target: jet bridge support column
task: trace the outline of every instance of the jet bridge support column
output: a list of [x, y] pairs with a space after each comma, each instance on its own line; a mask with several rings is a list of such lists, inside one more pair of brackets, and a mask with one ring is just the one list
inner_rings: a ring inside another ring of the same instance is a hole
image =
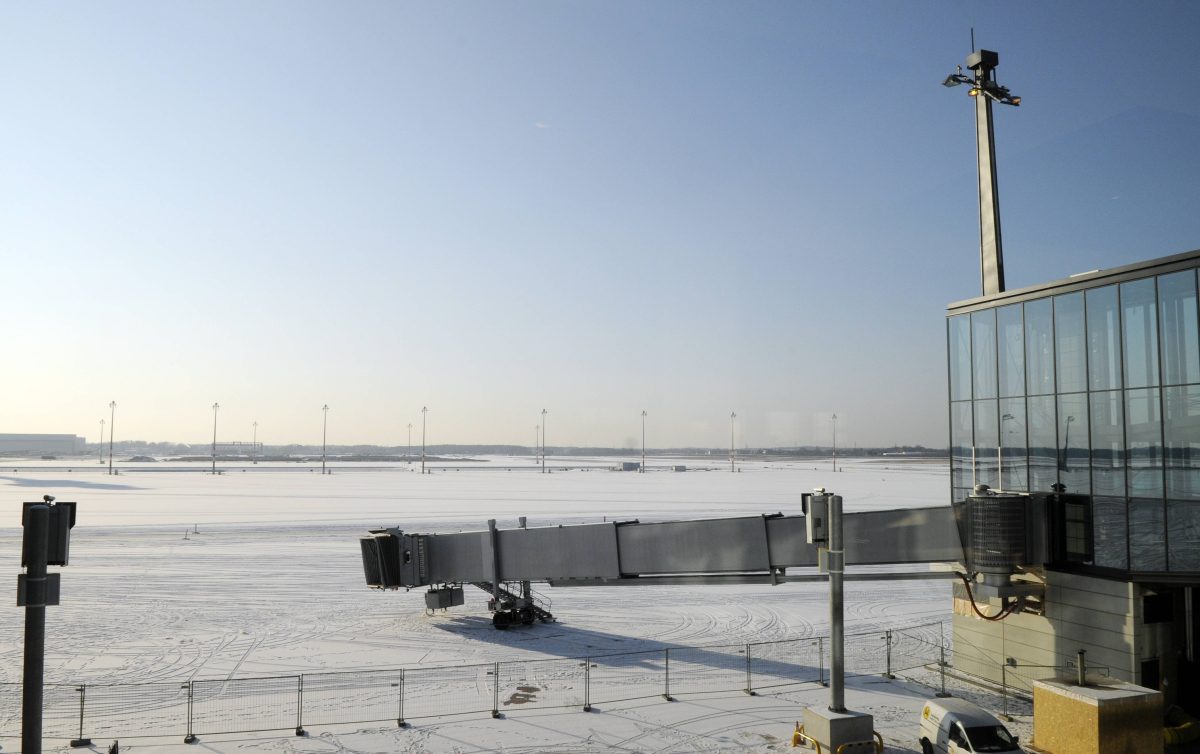
[[858, 751], [860, 746], [873, 745], [873, 717], [868, 714], [846, 710], [844, 702], [844, 648], [843, 589], [844, 555], [842, 523], [842, 498], [819, 488], [812, 495], [806, 497], [806, 513], [812, 520], [812, 525], [807, 527], [808, 541], [819, 545], [830, 585], [831, 670], [830, 685], [830, 704], [827, 708], [811, 707], [804, 710], [804, 730], [806, 735], [819, 743], [822, 748], [835, 752], [846, 750]]

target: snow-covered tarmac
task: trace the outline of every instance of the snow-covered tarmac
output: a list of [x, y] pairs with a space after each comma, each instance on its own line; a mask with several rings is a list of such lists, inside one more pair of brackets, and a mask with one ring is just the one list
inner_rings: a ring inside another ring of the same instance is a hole
[[[666, 460], [647, 474], [610, 472], [611, 459], [557, 459], [555, 473], [537, 474], [527, 458], [490, 458], [481, 463], [437, 465], [429, 475], [413, 474], [409, 465], [336, 467], [324, 477], [303, 467], [225, 466], [221, 475], [165, 471], [162, 464], [122, 464], [119, 476], [106, 476], [94, 461], [73, 466], [61, 461], [0, 467], [0, 492], [10, 519], [0, 531], [0, 572], [19, 572], [19, 503], [50, 494], [80, 503], [69, 566], [63, 569], [62, 606], [48, 608], [47, 681], [76, 684], [179, 682], [349, 670], [434, 667], [814, 637], [828, 632], [825, 585], [546, 589], [560, 622], [500, 633], [490, 628], [484, 594], [468, 589], [467, 605], [428, 618], [420, 591], [382, 593], [364, 587], [357, 539], [367, 528], [388, 525], [419, 532], [482, 528], [489, 517], [511, 527], [524, 514], [532, 526], [616, 518], [671, 519], [799, 511], [799, 493], [821, 485], [844, 496], [847, 511], [946, 504], [947, 468], [942, 462], [854, 461], [834, 475], [828, 462], [743, 462], [735, 475], [721, 461], [684, 460], [690, 471], [672, 474]], [[309, 727], [309, 738], [290, 737], [286, 732], [205, 736], [200, 743], [215, 751], [776, 751], [784, 748], [803, 706], [824, 702], [827, 692], [815, 683], [754, 695], [724, 692], [603, 705], [600, 711], [521, 709], [498, 721], [485, 716], [418, 719], [413, 729], [376, 726]], [[938, 622], [949, 618], [948, 582], [904, 581], [847, 584], [847, 633], [922, 625], [915, 633], [939, 641]], [[847, 702], [877, 713], [877, 727], [896, 751], [915, 750], [916, 715], [929, 688], [867, 676], [850, 680]], [[0, 683], [20, 682], [22, 610], [0, 609]], [[123, 738], [122, 750], [184, 750], [174, 733], [167, 739]], [[0, 718], [0, 744], [5, 752], [19, 750], [19, 720]], [[47, 746], [65, 747], [66, 740], [48, 739]]]

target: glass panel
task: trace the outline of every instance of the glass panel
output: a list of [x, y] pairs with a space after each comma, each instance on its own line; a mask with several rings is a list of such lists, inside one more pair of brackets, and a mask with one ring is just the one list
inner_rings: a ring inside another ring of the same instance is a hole
[[1121, 387], [1120, 330], [1117, 289], [1116, 285], [1086, 291], [1089, 386], [1091, 390], [1102, 390], [1117, 389]]
[[1027, 302], [1024, 306], [1027, 383], [1028, 395], [1040, 395], [1054, 393], [1054, 369], [1052, 305], [1050, 299]]
[[1040, 396], [1028, 398], [1028, 426], [1030, 491], [1048, 492], [1057, 481], [1057, 450], [1055, 416], [1055, 400], [1053, 396]]
[[1159, 385], [1157, 322], [1155, 300], [1155, 282], [1153, 278], [1121, 284], [1122, 315], [1124, 336], [1125, 386], [1132, 388]]
[[1025, 395], [1024, 338], [1021, 305], [1012, 305], [997, 309], [998, 329], [998, 339], [999, 393], [1001, 397]]
[[1121, 497], [1125, 495], [1125, 472], [1123, 396], [1120, 391], [1095, 392], [1090, 395], [1090, 405], [1093, 494]]
[[974, 482], [972, 463], [972, 404], [968, 402], [956, 402], [951, 404], [952, 488], [973, 488]]
[[1190, 270], [1158, 277], [1161, 325], [1163, 384], [1200, 383], [1200, 328], [1197, 321], [1197, 295], [1195, 271]]
[[1200, 500], [1200, 386], [1163, 388], [1165, 415], [1164, 423], [1167, 497], [1180, 500]]
[[1093, 498], [1093, 517], [1095, 552], [1094, 564], [1103, 567], [1122, 569], [1127, 569], [1127, 540], [1126, 503], [1124, 497], [1108, 497], [1098, 496]]
[[1089, 432], [1087, 394], [1074, 394], [1059, 396], [1058, 410], [1059, 424], [1059, 480], [1066, 488], [1065, 492], [1085, 494], [1090, 493], [1089, 452]]
[[996, 397], [996, 323], [995, 310], [979, 311], [971, 315], [972, 332], [973, 376], [974, 392], [972, 396], [976, 399]]
[[1026, 430], [1025, 423], [1025, 398], [1006, 398], [999, 401], [1000, 419], [1000, 434], [1002, 461], [1001, 489], [1013, 491], [1028, 491]]
[[1130, 569], [1137, 571], [1166, 571], [1166, 549], [1164, 545], [1165, 525], [1163, 500], [1132, 499], [1130, 503], [1129, 525], [1130, 555]]
[[999, 436], [996, 400], [975, 401], [974, 407], [975, 413], [975, 452], [976, 484], [985, 484], [992, 488], [998, 488]]
[[1159, 390], [1155, 389], [1127, 390], [1125, 415], [1128, 470], [1128, 489], [1130, 497], [1161, 497], [1163, 493], [1162, 478], [1162, 429]]
[[1169, 567], [1171, 571], [1200, 571], [1200, 502], [1173, 501], [1168, 501], [1168, 519]]
[[1083, 293], [1075, 293], [1054, 297], [1054, 314], [1057, 374], [1057, 389], [1060, 394], [1086, 390], [1086, 359], [1084, 339]]
[[970, 321], [968, 314], [948, 318], [948, 337], [950, 380], [950, 400], [969, 400], [971, 396], [971, 354]]

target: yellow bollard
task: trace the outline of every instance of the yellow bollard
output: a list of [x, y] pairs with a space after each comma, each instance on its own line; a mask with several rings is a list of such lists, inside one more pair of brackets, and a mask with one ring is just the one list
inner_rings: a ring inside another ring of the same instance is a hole
[[791, 746], [794, 748], [798, 748], [803, 740], [803, 729], [798, 720], [795, 725], [795, 729], [792, 738]]

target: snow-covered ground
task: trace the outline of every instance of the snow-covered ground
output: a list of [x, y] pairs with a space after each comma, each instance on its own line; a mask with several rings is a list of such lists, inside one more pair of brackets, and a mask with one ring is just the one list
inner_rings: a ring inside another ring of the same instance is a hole
[[[19, 503], [50, 494], [80, 503], [68, 567], [62, 569], [62, 605], [48, 609], [47, 683], [74, 684], [180, 683], [305, 673], [432, 668], [527, 660], [556, 660], [565, 667], [579, 665], [568, 658], [637, 651], [805, 639], [828, 633], [825, 585], [548, 589], [559, 622], [499, 633], [491, 628], [483, 593], [469, 591], [466, 606], [426, 617], [421, 591], [384, 593], [364, 588], [357, 538], [368, 528], [386, 525], [421, 532], [482, 528], [489, 517], [511, 527], [525, 514], [531, 526], [618, 518], [671, 519], [799, 511], [800, 493], [820, 485], [844, 495], [847, 511], [946, 504], [948, 485], [946, 463], [897, 460], [850, 461], [836, 475], [826, 462], [773, 462], [744, 459], [735, 475], [718, 459], [660, 461], [646, 474], [609, 472], [614, 459], [554, 459], [551, 474], [539, 474], [528, 457], [436, 464], [426, 476], [407, 464], [333, 466], [334, 474], [322, 475], [308, 466], [224, 465], [215, 477], [198, 465], [118, 464], [121, 474], [108, 477], [97, 464], [54, 461], [0, 466], [0, 495], [10, 519], [0, 531], [0, 572], [19, 573]], [[597, 705], [598, 712], [517, 703], [499, 721], [485, 715], [414, 719], [414, 727], [305, 725], [311, 735], [299, 739], [284, 731], [202, 737], [202, 744], [216, 751], [778, 751], [790, 744], [791, 727], [805, 705], [826, 703], [827, 691], [814, 683], [770, 689], [751, 697], [720, 682], [709, 692]], [[910, 627], [911, 640], [936, 645], [950, 606], [947, 581], [850, 582], [846, 598], [847, 633], [864, 635], [856, 651], [882, 653], [881, 630]], [[878, 728], [895, 751], [915, 751], [916, 718], [928, 687], [866, 675], [850, 679], [847, 703], [876, 714]], [[20, 683], [22, 610], [0, 609], [0, 683]], [[122, 750], [184, 750], [174, 729], [161, 738], [122, 738]], [[19, 750], [19, 717], [0, 715], [0, 748]], [[905, 674], [929, 682], [936, 676], [917, 668]], [[578, 693], [577, 684], [559, 679], [563, 694]], [[669, 472], [669, 463], [687, 463], [687, 473]], [[48, 738], [47, 747], [65, 748], [66, 739]], [[550, 695], [551, 681], [528, 686]]]

